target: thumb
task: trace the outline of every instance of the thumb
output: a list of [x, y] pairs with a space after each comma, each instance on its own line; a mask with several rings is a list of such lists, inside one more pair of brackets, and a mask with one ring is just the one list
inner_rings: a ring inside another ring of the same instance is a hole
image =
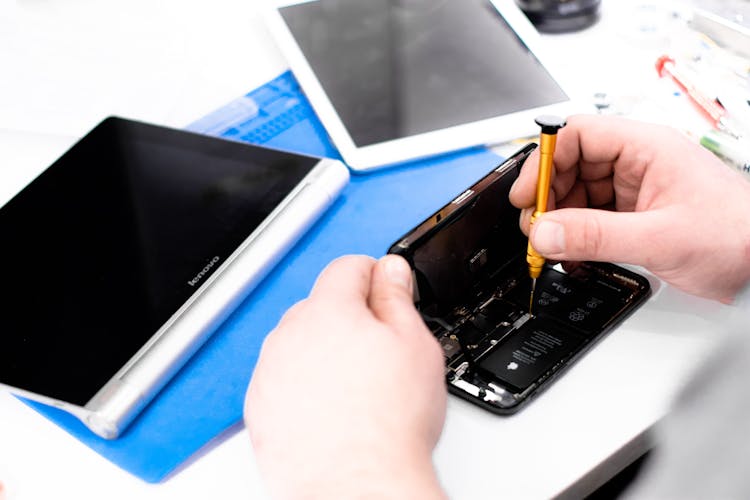
[[415, 328], [424, 328], [423, 323], [413, 303], [413, 292], [412, 273], [409, 265], [402, 257], [394, 255], [386, 255], [377, 262], [373, 269], [368, 303], [373, 313], [379, 320], [392, 326], [398, 332], [408, 333]]
[[670, 246], [667, 241], [670, 224], [668, 215], [658, 211], [640, 212], [616, 212], [584, 208], [567, 208], [552, 211], [544, 214], [538, 218], [531, 228], [530, 238], [535, 249], [547, 258], [554, 260], [568, 260], [578, 261], [585, 260], [622, 262], [649, 267], [661, 255], [668, 255]]

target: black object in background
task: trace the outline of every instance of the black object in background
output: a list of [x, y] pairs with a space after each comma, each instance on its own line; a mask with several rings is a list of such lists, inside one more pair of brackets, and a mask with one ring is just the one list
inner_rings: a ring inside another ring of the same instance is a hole
[[516, 2], [539, 31], [549, 33], [560, 33], [578, 31], [593, 25], [599, 18], [601, 0], [516, 0]]

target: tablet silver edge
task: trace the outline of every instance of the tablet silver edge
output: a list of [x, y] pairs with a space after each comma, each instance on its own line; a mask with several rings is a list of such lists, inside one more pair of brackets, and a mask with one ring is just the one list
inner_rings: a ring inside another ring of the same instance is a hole
[[340, 161], [323, 158], [243, 242], [198, 289], [183, 305], [83, 407], [2, 384], [13, 394], [65, 410], [80, 419], [92, 432], [106, 439], [116, 439], [172, 377], [205, 342], [248, 294], [274, 267], [300, 238], [333, 203], [349, 180], [349, 171]]

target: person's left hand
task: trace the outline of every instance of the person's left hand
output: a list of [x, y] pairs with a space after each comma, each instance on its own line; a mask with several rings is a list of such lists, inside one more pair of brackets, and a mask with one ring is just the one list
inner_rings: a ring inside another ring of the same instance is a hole
[[403, 258], [390, 255], [378, 261], [362, 256], [345, 257], [332, 262], [319, 277], [309, 297], [290, 309], [264, 343], [245, 401], [245, 418], [261, 474], [273, 498], [341, 498], [366, 497], [433, 498], [443, 495], [432, 467], [431, 454], [441, 432], [446, 410], [446, 394], [442, 351], [413, 306], [411, 272]]

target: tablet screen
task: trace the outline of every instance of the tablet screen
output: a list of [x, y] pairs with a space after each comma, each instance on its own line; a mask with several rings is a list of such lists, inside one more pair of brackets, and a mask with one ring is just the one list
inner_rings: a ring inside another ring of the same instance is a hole
[[110, 118], [97, 127], [0, 210], [0, 231], [3, 236], [0, 257], [4, 263], [3, 280], [5, 291], [0, 322], [2, 345], [0, 360], [0, 383], [80, 405], [85, 404], [199, 288], [317, 163], [317, 159], [144, 124]]
[[492, 4], [484, 0], [318, 0], [282, 7], [279, 11], [343, 123], [357, 146], [365, 146], [570, 100], [565, 93]]

